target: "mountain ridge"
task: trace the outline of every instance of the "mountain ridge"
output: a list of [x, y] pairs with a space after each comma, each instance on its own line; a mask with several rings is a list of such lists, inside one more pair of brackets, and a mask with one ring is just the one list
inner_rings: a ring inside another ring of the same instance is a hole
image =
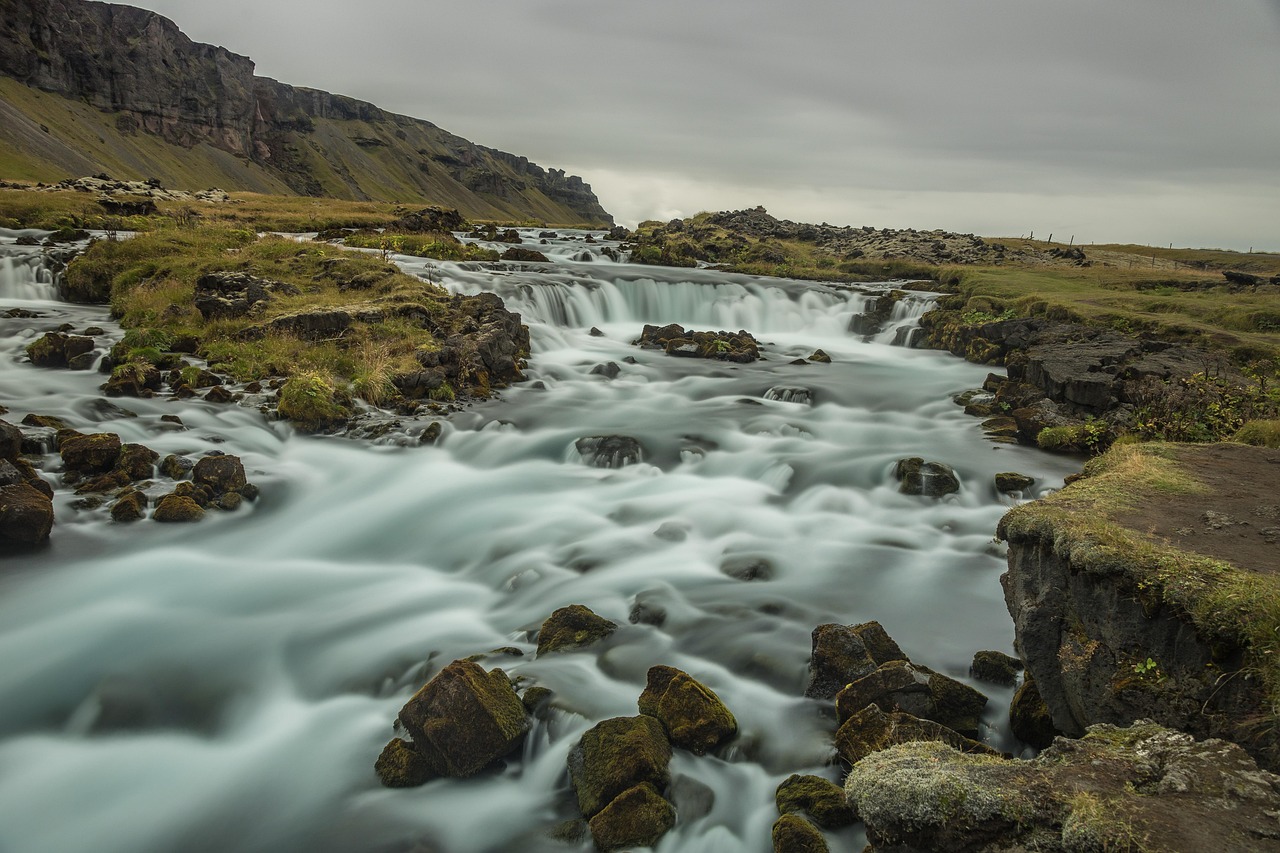
[[213, 182], [227, 189], [383, 201], [425, 201], [452, 206], [475, 218], [533, 219], [559, 223], [612, 224], [612, 219], [582, 178], [532, 164], [527, 158], [475, 144], [422, 119], [392, 113], [366, 101], [256, 76], [253, 60], [225, 48], [191, 41], [168, 17], [135, 7], [84, 0], [0, 0], [0, 74], [9, 79], [0, 81], [0, 139], [8, 150], [0, 159], [0, 176], [51, 181], [99, 170], [197, 187]]

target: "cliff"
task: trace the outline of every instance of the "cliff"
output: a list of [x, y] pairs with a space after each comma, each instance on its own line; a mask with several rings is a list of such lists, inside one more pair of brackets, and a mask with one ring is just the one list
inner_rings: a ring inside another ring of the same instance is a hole
[[227, 189], [384, 201], [427, 201], [456, 208], [472, 218], [531, 219], [559, 223], [612, 224], [612, 219], [582, 179], [535, 165], [525, 158], [473, 144], [426, 121], [392, 113], [364, 101], [255, 76], [253, 61], [226, 49], [191, 41], [168, 18], [134, 7], [78, 0], [0, 0], [0, 76], [0, 167], [0, 177], [50, 181], [104, 170], [118, 177], [158, 179], [167, 184], [196, 189], [215, 184]]
[[1059, 731], [1077, 737], [1095, 723], [1126, 724], [1146, 718], [1200, 737], [1218, 737], [1239, 743], [1269, 770], [1280, 766], [1280, 737], [1275, 726], [1280, 688], [1276, 627], [1280, 610], [1280, 583], [1273, 560], [1280, 533], [1273, 487], [1280, 451], [1225, 443], [1119, 445], [1086, 466], [1083, 478], [1043, 500], [1015, 508], [1001, 521], [997, 534], [1009, 542], [1009, 571], [1002, 579], [1008, 609], [1015, 622], [1016, 645]]

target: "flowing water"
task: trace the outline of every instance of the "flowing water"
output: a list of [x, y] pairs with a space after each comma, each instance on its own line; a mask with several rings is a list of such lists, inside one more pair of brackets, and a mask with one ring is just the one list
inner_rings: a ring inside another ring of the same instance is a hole
[[[14, 424], [30, 411], [61, 416], [82, 430], [114, 432], [164, 453], [236, 452], [263, 493], [258, 502], [190, 526], [118, 525], [60, 491], [50, 547], [0, 562], [0, 852], [33, 851], [524, 851], [585, 849], [548, 840], [546, 831], [574, 814], [564, 758], [583, 731], [605, 717], [633, 714], [650, 665], [679, 666], [715, 690], [739, 719], [741, 735], [723, 754], [699, 758], [677, 751], [672, 767], [679, 820], [659, 851], [768, 851], [775, 786], [793, 772], [835, 778], [830, 704], [803, 699], [813, 627], [879, 619], [914, 661], [964, 680], [976, 649], [1010, 649], [1013, 631], [997, 584], [1004, 558], [991, 533], [1012, 499], [995, 494], [991, 476], [1010, 469], [1037, 476], [1037, 490], [1057, 486], [1076, 464], [1026, 448], [992, 444], [949, 397], [981, 383], [987, 370], [939, 353], [891, 345], [929, 304], [920, 297], [903, 302], [888, 328], [869, 341], [845, 331], [870, 296], [861, 289], [613, 263], [574, 231], [548, 242], [552, 265], [458, 265], [399, 258], [404, 268], [461, 292], [496, 290], [531, 326], [530, 381], [454, 416], [435, 447], [392, 438], [378, 444], [300, 436], [249, 408], [160, 399], [102, 401], [99, 373], [43, 370], [24, 363], [22, 347], [62, 323], [120, 334], [99, 308], [63, 305], [32, 251], [0, 245], [0, 313], [18, 307], [39, 316], [0, 317], [0, 400]], [[503, 649], [482, 662], [554, 690], [556, 706], [502, 770], [404, 791], [381, 788], [372, 767], [403, 701], [450, 660]], [[751, 365], [680, 359], [630, 345], [646, 322], [754, 332], [768, 359]], [[582, 603], [623, 626], [601, 647], [534, 659], [532, 633], [556, 607]], [[963, 489], [941, 500], [900, 495], [890, 475], [895, 459], [916, 455], [953, 464]], [[622, 468], [594, 468], [577, 448], [578, 438], [617, 435], [638, 440], [642, 460]], [[987, 740], [1015, 750], [1003, 722], [1010, 691], [978, 684], [989, 696]], [[835, 849], [862, 849], [857, 827], [829, 835]], [[790, 364], [820, 346], [834, 363]], [[612, 361], [620, 368], [613, 380], [590, 370]], [[159, 421], [161, 414], [180, 414], [187, 430]], [[58, 481], [56, 457], [47, 457], [45, 477]]]

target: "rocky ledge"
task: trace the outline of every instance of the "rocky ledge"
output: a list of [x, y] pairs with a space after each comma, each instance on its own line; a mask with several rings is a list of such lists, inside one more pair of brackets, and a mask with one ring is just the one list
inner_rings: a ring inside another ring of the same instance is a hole
[[998, 535], [1009, 542], [1009, 572], [1002, 578], [1007, 606], [1015, 622], [1016, 645], [1058, 731], [1078, 737], [1093, 723], [1126, 724], [1146, 718], [1200, 737], [1218, 737], [1240, 744], [1268, 770], [1280, 768], [1280, 737], [1275, 726], [1280, 683], [1280, 641], [1275, 630], [1280, 604], [1280, 578], [1275, 557], [1280, 541], [1280, 510], [1273, 490], [1280, 467], [1280, 451], [1235, 444], [1121, 444], [1086, 465], [1082, 477], [1046, 499], [1014, 508], [999, 524]]

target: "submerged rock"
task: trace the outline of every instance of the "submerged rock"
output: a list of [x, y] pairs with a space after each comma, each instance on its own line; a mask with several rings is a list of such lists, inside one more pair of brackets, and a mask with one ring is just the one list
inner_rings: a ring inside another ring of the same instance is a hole
[[894, 477], [900, 481], [900, 493], [930, 497], [939, 497], [959, 491], [960, 487], [959, 481], [951, 467], [943, 463], [924, 460], [919, 457], [903, 458], [897, 462], [894, 469]]
[[643, 447], [637, 440], [629, 436], [611, 435], [609, 436], [591, 436], [578, 439], [575, 443], [575, 447], [585, 463], [594, 467], [614, 469], [641, 462], [643, 458]]
[[733, 715], [714, 692], [686, 673], [673, 667], [660, 665], [650, 668], [647, 675], [647, 684], [638, 701], [639, 713], [658, 718], [673, 745], [701, 755], [732, 738], [737, 733], [737, 722]]
[[856, 818], [846, 802], [843, 789], [838, 785], [820, 776], [793, 774], [776, 788], [775, 801], [779, 813], [784, 815], [797, 812], [804, 812], [819, 826], [826, 829], [837, 829], [855, 822]]
[[569, 605], [554, 612], [542, 625], [539, 631], [537, 651], [538, 655], [578, 648], [592, 644], [612, 634], [618, 627], [616, 623], [599, 616], [583, 605]]
[[[474, 662], [459, 660], [449, 664], [402, 707], [398, 719], [412, 738], [412, 748], [423, 762], [411, 762], [403, 756], [403, 748], [388, 746], [399, 758], [389, 757], [383, 765], [392, 768], [409, 768], [413, 779], [425, 776], [424, 766], [434, 776], [464, 777], [473, 775], [507, 755], [520, 745], [529, 727], [526, 711], [505, 673], [500, 668], [486, 672]], [[405, 782], [404, 774], [389, 777], [397, 783]]]
[[1260, 770], [1241, 748], [1216, 739], [1198, 743], [1189, 736], [1147, 722], [1128, 729], [1094, 725], [1080, 741], [1061, 739], [1033, 761], [1008, 761], [960, 753], [940, 743], [916, 743], [895, 746], [854, 765], [845, 783], [846, 796], [865, 823], [873, 849], [984, 851], [1011, 850], [1140, 850], [1181, 851], [1273, 849], [1280, 845], [1280, 829], [1275, 816], [1280, 808], [1280, 777]]

